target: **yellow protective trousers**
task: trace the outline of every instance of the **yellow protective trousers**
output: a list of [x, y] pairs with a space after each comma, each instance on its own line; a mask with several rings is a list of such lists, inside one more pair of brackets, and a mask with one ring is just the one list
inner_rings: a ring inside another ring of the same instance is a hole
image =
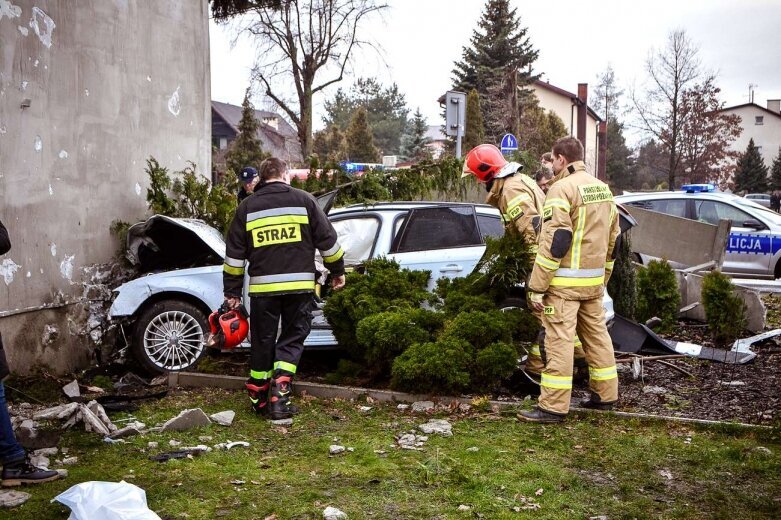
[[545, 294], [543, 299], [544, 311], [542, 315], [542, 321], [545, 332], [545, 368], [541, 376], [541, 394], [539, 400], [539, 407], [546, 412], [563, 415], [569, 411], [572, 386], [574, 353], [573, 340], [576, 334], [582, 341], [583, 350], [589, 369], [589, 386], [593, 401], [603, 403], [612, 403], [618, 400], [618, 380], [612, 343], [606, 327], [602, 298], [583, 300], [567, 300], [555, 295]]

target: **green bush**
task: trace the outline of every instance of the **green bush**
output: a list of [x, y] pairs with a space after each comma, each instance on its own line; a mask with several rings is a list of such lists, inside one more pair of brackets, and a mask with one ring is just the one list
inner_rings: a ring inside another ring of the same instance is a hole
[[618, 251], [612, 274], [608, 283], [607, 289], [614, 302], [614, 308], [616, 313], [627, 318], [631, 319], [635, 318], [637, 304], [637, 273], [632, 262], [631, 242], [629, 233], [625, 233], [622, 237], [618, 246]]
[[703, 278], [701, 295], [707, 322], [715, 343], [722, 346], [730, 343], [742, 335], [747, 323], [746, 312], [746, 306], [742, 299], [735, 292], [733, 283], [729, 277], [718, 271], [712, 271]]
[[497, 389], [501, 382], [512, 375], [517, 366], [518, 356], [517, 349], [508, 343], [500, 342], [489, 344], [486, 348], [477, 352], [474, 365], [472, 372], [472, 386], [477, 389], [493, 390]]
[[391, 387], [404, 391], [414, 392], [453, 393], [459, 393], [467, 389], [470, 384], [470, 375], [469, 370], [473, 359], [469, 352], [474, 349], [464, 340], [452, 338], [441, 338], [436, 342], [421, 343], [412, 345], [393, 361]]
[[490, 310], [486, 311], [474, 311], [460, 313], [446, 325], [441, 336], [447, 338], [451, 337], [467, 341], [474, 350], [480, 350], [495, 342], [512, 342], [512, 332], [511, 325], [505, 313], [497, 310]]
[[325, 377], [325, 382], [328, 384], [355, 384], [360, 374], [363, 370], [363, 365], [347, 359], [339, 359], [337, 366], [336, 371], [327, 373]]
[[418, 309], [424, 301], [428, 301], [432, 296], [426, 289], [430, 273], [426, 271], [399, 270], [399, 265], [395, 262], [384, 259], [375, 259], [367, 262], [365, 266], [365, 274], [355, 273], [348, 274], [345, 288], [328, 296], [324, 309], [324, 313], [340, 346], [344, 348], [356, 361], [365, 359], [366, 349], [357, 339], [356, 334], [358, 323], [365, 318], [384, 312]]
[[422, 343], [434, 340], [444, 321], [444, 315], [423, 309], [403, 309], [405, 310], [384, 312], [368, 316], [357, 323], [356, 338], [365, 351], [365, 359], [370, 372], [377, 374], [387, 374], [395, 357], [402, 353], [406, 348], [415, 343]]
[[654, 316], [658, 317], [663, 321], [660, 328], [662, 332], [669, 331], [676, 323], [680, 307], [680, 295], [675, 273], [666, 260], [652, 260], [645, 269], [640, 270], [638, 274], [638, 283], [637, 316], [640, 321], [645, 321]]

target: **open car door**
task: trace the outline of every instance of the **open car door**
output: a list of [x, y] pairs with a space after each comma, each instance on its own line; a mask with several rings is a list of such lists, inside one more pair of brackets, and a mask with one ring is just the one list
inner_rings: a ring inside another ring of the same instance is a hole
[[412, 209], [396, 234], [387, 258], [397, 261], [403, 269], [431, 271], [428, 290], [433, 290], [436, 284], [436, 280], [442, 277], [454, 278], [466, 276], [472, 272], [485, 251], [485, 245], [473, 206], [462, 205], [417, 208]]

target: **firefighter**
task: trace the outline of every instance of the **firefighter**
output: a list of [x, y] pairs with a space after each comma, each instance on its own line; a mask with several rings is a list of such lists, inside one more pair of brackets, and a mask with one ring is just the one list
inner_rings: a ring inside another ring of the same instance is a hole
[[[532, 178], [521, 172], [523, 166], [514, 162], [508, 162], [496, 146], [488, 144], [482, 144], [470, 150], [465, 159], [462, 177], [473, 175], [485, 186], [488, 192], [486, 203], [499, 209], [507, 232], [522, 235], [534, 255], [537, 251], [537, 244], [545, 195]], [[533, 379], [538, 379], [544, 367], [539, 339], [528, 352], [526, 371]]]
[[587, 408], [610, 409], [618, 398], [618, 381], [612, 343], [607, 331], [602, 300], [606, 284], [612, 271], [619, 231], [617, 209], [608, 186], [585, 171], [582, 144], [572, 136], [558, 139], [552, 148], [553, 166], [557, 179], [548, 192], [543, 211], [543, 222], [538, 251], [527, 291], [534, 308], [541, 312], [545, 335], [546, 362], [541, 381], [541, 393], [536, 410], [520, 413], [526, 421], [554, 423], [563, 421], [569, 410], [572, 384], [573, 357], [572, 338], [577, 334], [583, 341], [583, 348], [589, 368], [591, 397], [581, 405]]
[[[291, 386], [303, 349], [303, 342], [310, 332], [316, 279], [315, 250], [319, 250], [326, 268], [330, 270], [332, 289], [339, 290], [345, 283], [343, 252], [332, 225], [311, 194], [291, 187], [286, 164], [278, 158], [268, 158], [260, 166], [260, 184], [253, 195], [240, 203], [228, 233], [223, 277], [225, 298], [230, 308], [237, 308], [241, 302], [246, 261], [249, 278], [251, 348], [250, 377], [246, 383], [253, 411], [276, 420], [288, 418], [299, 411], [289, 400]], [[277, 337], [281, 317], [281, 331]]]

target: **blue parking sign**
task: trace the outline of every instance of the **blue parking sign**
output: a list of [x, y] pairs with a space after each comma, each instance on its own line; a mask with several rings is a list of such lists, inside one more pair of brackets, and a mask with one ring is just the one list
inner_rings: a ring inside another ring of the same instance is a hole
[[506, 153], [518, 150], [518, 141], [516, 137], [512, 134], [507, 133], [503, 136], [501, 140], [500, 148], [502, 153]]

